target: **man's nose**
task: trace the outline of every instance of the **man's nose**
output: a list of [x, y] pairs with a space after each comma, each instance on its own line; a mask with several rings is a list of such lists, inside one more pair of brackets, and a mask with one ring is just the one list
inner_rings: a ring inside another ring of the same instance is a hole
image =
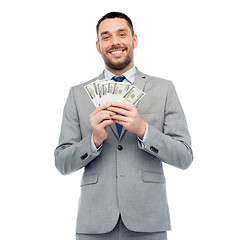
[[111, 39], [111, 44], [114, 45], [119, 45], [120, 44], [120, 40], [118, 36], [113, 36]]

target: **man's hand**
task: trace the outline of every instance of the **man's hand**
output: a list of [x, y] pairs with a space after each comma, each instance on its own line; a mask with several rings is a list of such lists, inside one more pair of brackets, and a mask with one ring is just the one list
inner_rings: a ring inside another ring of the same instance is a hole
[[93, 134], [93, 140], [96, 147], [98, 148], [103, 141], [107, 138], [107, 130], [109, 125], [113, 123], [112, 119], [111, 119], [116, 113], [109, 110], [108, 109], [111, 105], [111, 103], [106, 103], [96, 108], [90, 115], [90, 122], [92, 126], [94, 131]]
[[118, 102], [114, 102], [111, 104], [112, 106], [107, 108], [109, 111], [117, 113], [117, 114], [112, 116], [111, 119], [115, 122], [120, 124], [125, 127], [125, 129], [136, 134], [142, 139], [143, 139], [146, 129], [146, 124], [144, 120], [141, 117], [138, 111], [135, 107], [125, 103]]

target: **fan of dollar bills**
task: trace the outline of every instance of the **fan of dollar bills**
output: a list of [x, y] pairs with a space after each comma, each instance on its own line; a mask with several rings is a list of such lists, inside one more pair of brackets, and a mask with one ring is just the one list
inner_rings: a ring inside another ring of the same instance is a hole
[[97, 107], [107, 102], [113, 102], [115, 101], [124, 102], [134, 106], [137, 102], [138, 103], [145, 94], [144, 92], [139, 89], [135, 86], [128, 83], [120, 82], [116, 82], [112, 80], [104, 79], [100, 80], [97, 80], [85, 86], [84, 87], [86, 91], [93, 103], [95, 107]]

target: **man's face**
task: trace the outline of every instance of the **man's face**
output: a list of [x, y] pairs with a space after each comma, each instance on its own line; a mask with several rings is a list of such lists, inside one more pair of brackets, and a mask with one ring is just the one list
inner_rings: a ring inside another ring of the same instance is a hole
[[98, 36], [98, 40], [96, 44], [98, 52], [101, 54], [108, 70], [122, 70], [126, 71], [134, 66], [133, 55], [134, 48], [138, 47], [137, 46], [138, 42], [136, 34], [132, 35], [131, 29], [129, 27], [126, 20], [121, 18], [115, 18], [111, 19], [106, 19], [102, 21], [99, 27]]

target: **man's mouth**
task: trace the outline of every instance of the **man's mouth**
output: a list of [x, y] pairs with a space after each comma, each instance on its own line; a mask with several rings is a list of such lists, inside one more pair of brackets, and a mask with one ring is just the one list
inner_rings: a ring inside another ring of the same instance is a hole
[[109, 52], [114, 55], [121, 54], [124, 52], [121, 50], [119, 51], [115, 51]]
[[109, 53], [114, 56], [119, 56], [123, 55], [123, 54], [126, 49], [113, 49], [109, 50]]

